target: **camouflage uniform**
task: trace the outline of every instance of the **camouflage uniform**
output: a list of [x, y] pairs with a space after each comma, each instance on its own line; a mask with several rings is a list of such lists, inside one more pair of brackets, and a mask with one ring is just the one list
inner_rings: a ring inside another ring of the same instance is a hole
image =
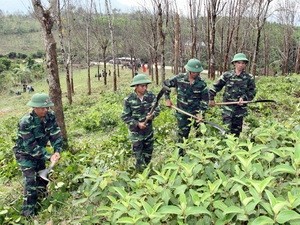
[[[188, 72], [183, 74], [180, 74], [164, 81], [164, 85], [168, 87], [175, 87], [177, 91], [177, 107], [191, 114], [195, 115], [199, 113], [207, 110], [209, 98], [207, 86], [205, 82], [198, 76], [195, 80], [193, 84], [190, 84], [189, 80], [189, 76]], [[188, 138], [190, 132], [191, 126], [191, 121], [190, 117], [183, 114], [177, 111], [176, 115], [178, 127], [178, 141], [183, 143], [183, 138]], [[166, 92], [165, 97], [170, 100], [170, 92]], [[194, 122], [194, 125], [197, 129], [199, 124]]]
[[[152, 120], [148, 121], [146, 129], [141, 130], [138, 126], [138, 122], [142, 122], [144, 121], [152, 106], [156, 100], [156, 96], [152, 92], [146, 91], [144, 95], [142, 101], [135, 92], [130, 94], [124, 101], [124, 107], [121, 118], [128, 125], [130, 133], [130, 138], [132, 142], [132, 149], [135, 155], [136, 161], [136, 168], [139, 172], [142, 168], [149, 164], [151, 160], [153, 149], [153, 144], [154, 140], [153, 137], [153, 133]], [[152, 115], [155, 117], [159, 114], [160, 109], [157, 107]]]
[[[236, 75], [234, 71], [228, 71], [221, 75], [218, 81], [212, 87], [209, 92], [210, 96], [210, 100], [214, 100], [214, 98], [217, 92], [221, 91], [224, 86], [225, 86], [223, 97], [223, 102], [239, 101], [240, 97], [245, 101], [251, 101], [255, 96], [256, 92], [256, 88], [253, 76], [243, 71], [240, 75]], [[246, 105], [227, 105], [222, 107], [222, 116], [224, 124], [228, 125], [229, 129], [231, 133], [238, 137], [242, 131], [243, 117], [247, 115], [247, 109]]]
[[38, 207], [37, 202], [39, 198], [47, 197], [47, 192], [46, 187], [48, 182], [42, 179], [38, 175], [38, 171], [45, 169], [45, 161], [50, 159], [51, 154], [46, 151], [46, 146], [49, 140], [55, 152], [61, 152], [63, 143], [60, 130], [56, 122], [54, 112], [48, 111], [43, 121], [33, 111], [29, 114], [24, 116], [19, 123], [16, 144], [13, 149], [18, 163], [21, 169], [24, 179], [24, 199], [22, 213], [25, 216], [30, 216], [35, 215]]

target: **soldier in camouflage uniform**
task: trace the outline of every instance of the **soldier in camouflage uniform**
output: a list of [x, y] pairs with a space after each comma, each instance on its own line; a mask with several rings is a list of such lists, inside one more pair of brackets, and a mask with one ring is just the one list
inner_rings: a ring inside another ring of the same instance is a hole
[[[128, 96], [124, 101], [124, 108], [121, 117], [124, 122], [128, 125], [130, 133], [130, 137], [132, 144], [132, 149], [135, 155], [136, 161], [136, 170], [141, 171], [150, 163], [152, 155], [153, 149], [153, 132], [152, 121], [154, 117], [158, 116], [159, 112], [159, 107], [156, 108], [152, 115], [149, 114], [152, 106], [156, 100], [156, 96], [151, 92], [147, 90], [147, 85], [151, 82], [145, 74], [138, 74], [133, 78], [133, 82], [131, 83], [131, 87], [135, 87], [135, 91]], [[146, 117], [148, 122], [146, 124], [145, 122]]]
[[[207, 110], [208, 106], [209, 96], [208, 92], [207, 85], [204, 80], [200, 76], [200, 74], [203, 70], [201, 63], [198, 59], [190, 59], [186, 65], [185, 64], [186, 73], [182, 73], [164, 81], [164, 85], [168, 87], [174, 87], [177, 92], [177, 107], [193, 115], [202, 114]], [[176, 115], [178, 127], [178, 142], [182, 143], [184, 139], [188, 138], [192, 123], [197, 130], [199, 124], [188, 116], [185, 115], [177, 111]], [[170, 99], [170, 92], [166, 92], [165, 96], [166, 98], [166, 106], [171, 107], [172, 103]], [[180, 148], [179, 155], [183, 156], [185, 153], [183, 149]]]
[[[231, 61], [235, 68], [234, 70], [225, 72], [213, 86], [209, 91], [210, 95], [210, 100], [209, 105], [214, 106], [215, 104], [214, 99], [217, 93], [225, 86], [225, 90], [223, 96], [223, 102], [240, 101], [238, 102], [247, 101], [251, 101], [255, 96], [256, 92], [256, 88], [254, 79], [252, 75], [245, 72], [248, 61], [244, 53], [239, 53], [234, 56], [233, 61]], [[227, 105], [222, 107], [222, 113], [223, 123], [227, 125], [231, 133], [238, 137], [239, 137], [242, 130], [243, 119], [247, 114], [247, 106], [240, 103], [236, 105]]]
[[[51, 163], [59, 160], [63, 142], [60, 130], [57, 124], [55, 116], [53, 112], [48, 109], [54, 105], [47, 94], [42, 93], [38, 93], [33, 95], [31, 99], [26, 105], [33, 108], [32, 112], [22, 117], [19, 123], [18, 128], [16, 144], [13, 149], [17, 161], [24, 177], [24, 200], [22, 210], [22, 215], [27, 217], [36, 215], [38, 206], [38, 200], [47, 196], [47, 192], [46, 187], [48, 182], [38, 176], [38, 171], [45, 169], [45, 162], [50, 159]], [[46, 146], [49, 140], [54, 150], [54, 154], [51, 154], [46, 151]]]

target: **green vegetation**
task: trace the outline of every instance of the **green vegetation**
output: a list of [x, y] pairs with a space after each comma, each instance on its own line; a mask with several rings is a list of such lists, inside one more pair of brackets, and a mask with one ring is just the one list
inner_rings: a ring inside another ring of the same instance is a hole
[[[22, 202], [22, 177], [14, 158], [12, 151], [16, 130], [17, 121], [28, 109], [25, 105], [31, 94], [25, 93], [19, 96], [2, 95], [0, 117], [0, 224], [162, 224], [286, 224], [295, 225], [300, 223], [300, 190], [299, 186], [300, 146], [300, 80], [299, 76], [279, 77], [265, 77], [257, 79], [258, 92], [257, 99], [275, 99], [279, 104], [262, 103], [249, 105], [250, 113], [246, 120], [245, 128], [239, 140], [230, 135], [225, 137], [209, 126], [201, 125], [202, 138], [196, 138], [193, 133], [188, 141], [180, 146], [174, 142], [176, 124], [173, 111], [163, 106], [161, 114], [155, 121], [155, 150], [151, 166], [141, 174], [134, 174], [133, 162], [127, 128], [120, 118], [123, 99], [132, 89], [128, 87], [131, 80], [130, 70], [121, 70], [118, 92], [112, 92], [112, 77], [108, 77], [109, 83], [107, 87], [93, 77], [91, 97], [86, 95], [86, 70], [76, 71], [74, 77], [75, 89], [74, 104], [69, 106], [64, 98], [64, 109], [70, 145], [68, 150], [64, 152], [59, 163], [54, 169], [49, 187], [50, 196], [42, 202], [41, 212], [34, 219], [26, 220], [19, 215]], [[206, 119], [220, 124], [220, 108], [212, 108], [208, 114]], [[37, 91], [47, 91], [46, 81], [40, 81], [33, 84]], [[178, 147], [184, 147], [188, 154], [183, 158], [178, 158]], [[61, 75], [62, 88], [65, 93], [65, 76]], [[149, 86], [156, 94], [160, 87]]]

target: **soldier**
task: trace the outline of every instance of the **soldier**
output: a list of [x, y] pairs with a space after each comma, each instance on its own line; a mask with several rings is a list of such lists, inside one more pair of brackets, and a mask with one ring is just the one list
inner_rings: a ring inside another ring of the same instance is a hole
[[[203, 70], [201, 63], [198, 59], [190, 59], [186, 65], [185, 64], [186, 73], [182, 73], [164, 81], [164, 85], [168, 87], [175, 87], [177, 94], [177, 107], [193, 115], [201, 114], [208, 109], [208, 105], [209, 97], [208, 92], [207, 85], [203, 79], [201, 79], [200, 74]], [[178, 127], [178, 142], [182, 143], [185, 137], [187, 139], [189, 135], [192, 123], [195, 127], [197, 129], [199, 125], [196, 121], [192, 122], [190, 117], [183, 114], [177, 111], [176, 115]], [[165, 96], [166, 98], [166, 106], [171, 107], [172, 103], [170, 99], [170, 92], [166, 92]], [[179, 155], [182, 156], [185, 154], [184, 150], [180, 148]]]
[[[55, 116], [53, 112], [48, 109], [54, 105], [47, 94], [43, 93], [35, 93], [27, 104], [29, 106], [33, 108], [32, 112], [22, 117], [19, 123], [18, 128], [16, 144], [13, 149], [15, 156], [24, 178], [24, 200], [21, 214], [26, 217], [37, 215], [38, 204], [38, 200], [47, 196], [47, 192], [46, 187], [48, 182], [38, 176], [38, 171], [45, 169], [45, 161], [50, 159], [51, 162], [58, 161], [60, 157], [60, 153], [62, 150], [63, 143], [60, 129], [57, 124]], [[54, 154], [47, 153], [46, 146], [49, 140], [54, 150]]]
[[[151, 92], [147, 90], [147, 86], [151, 82], [145, 74], [137, 74], [133, 79], [133, 81], [130, 86], [134, 88], [134, 92], [129, 95], [124, 101], [124, 108], [121, 117], [124, 122], [128, 125], [130, 133], [130, 137], [132, 144], [132, 149], [135, 155], [136, 160], [136, 164], [135, 166], [137, 171], [141, 171], [150, 163], [152, 155], [153, 149], [153, 132], [152, 121], [154, 117], [158, 116], [160, 110], [158, 106], [151, 115], [149, 114], [150, 110], [156, 99], [156, 96]], [[147, 119], [148, 123], [145, 123], [145, 119]]]
[[225, 86], [225, 90], [223, 96], [223, 101], [226, 102], [236, 101], [241, 102], [237, 105], [228, 105], [223, 107], [222, 116], [224, 124], [228, 125], [229, 131], [237, 137], [239, 137], [242, 130], [243, 121], [243, 117], [247, 115], [247, 109], [246, 105], [241, 104], [242, 101], [251, 101], [255, 96], [256, 92], [256, 88], [253, 76], [245, 72], [245, 69], [249, 60], [247, 59], [245, 54], [241, 53], [237, 53], [231, 62], [235, 68], [234, 70], [225, 72], [213, 86], [209, 91], [210, 95], [210, 99], [209, 106], [215, 106], [214, 98], [219, 91]]

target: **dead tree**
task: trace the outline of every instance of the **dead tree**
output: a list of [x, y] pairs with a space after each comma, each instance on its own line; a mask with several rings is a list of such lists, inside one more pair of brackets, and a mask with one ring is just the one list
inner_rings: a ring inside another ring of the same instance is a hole
[[53, 0], [49, 6], [49, 8], [45, 8], [42, 4], [40, 0], [32, 0], [33, 9], [36, 17], [40, 23], [43, 31], [44, 39], [44, 43], [46, 51], [46, 60], [48, 73], [49, 89], [49, 94], [51, 99], [54, 103], [54, 110], [56, 114], [57, 118], [57, 122], [61, 130], [63, 138], [67, 144], [67, 133], [64, 118], [62, 99], [62, 93], [60, 85], [57, 57], [56, 42], [52, 32], [52, 29], [55, 22], [55, 17], [57, 6], [57, 0]]

